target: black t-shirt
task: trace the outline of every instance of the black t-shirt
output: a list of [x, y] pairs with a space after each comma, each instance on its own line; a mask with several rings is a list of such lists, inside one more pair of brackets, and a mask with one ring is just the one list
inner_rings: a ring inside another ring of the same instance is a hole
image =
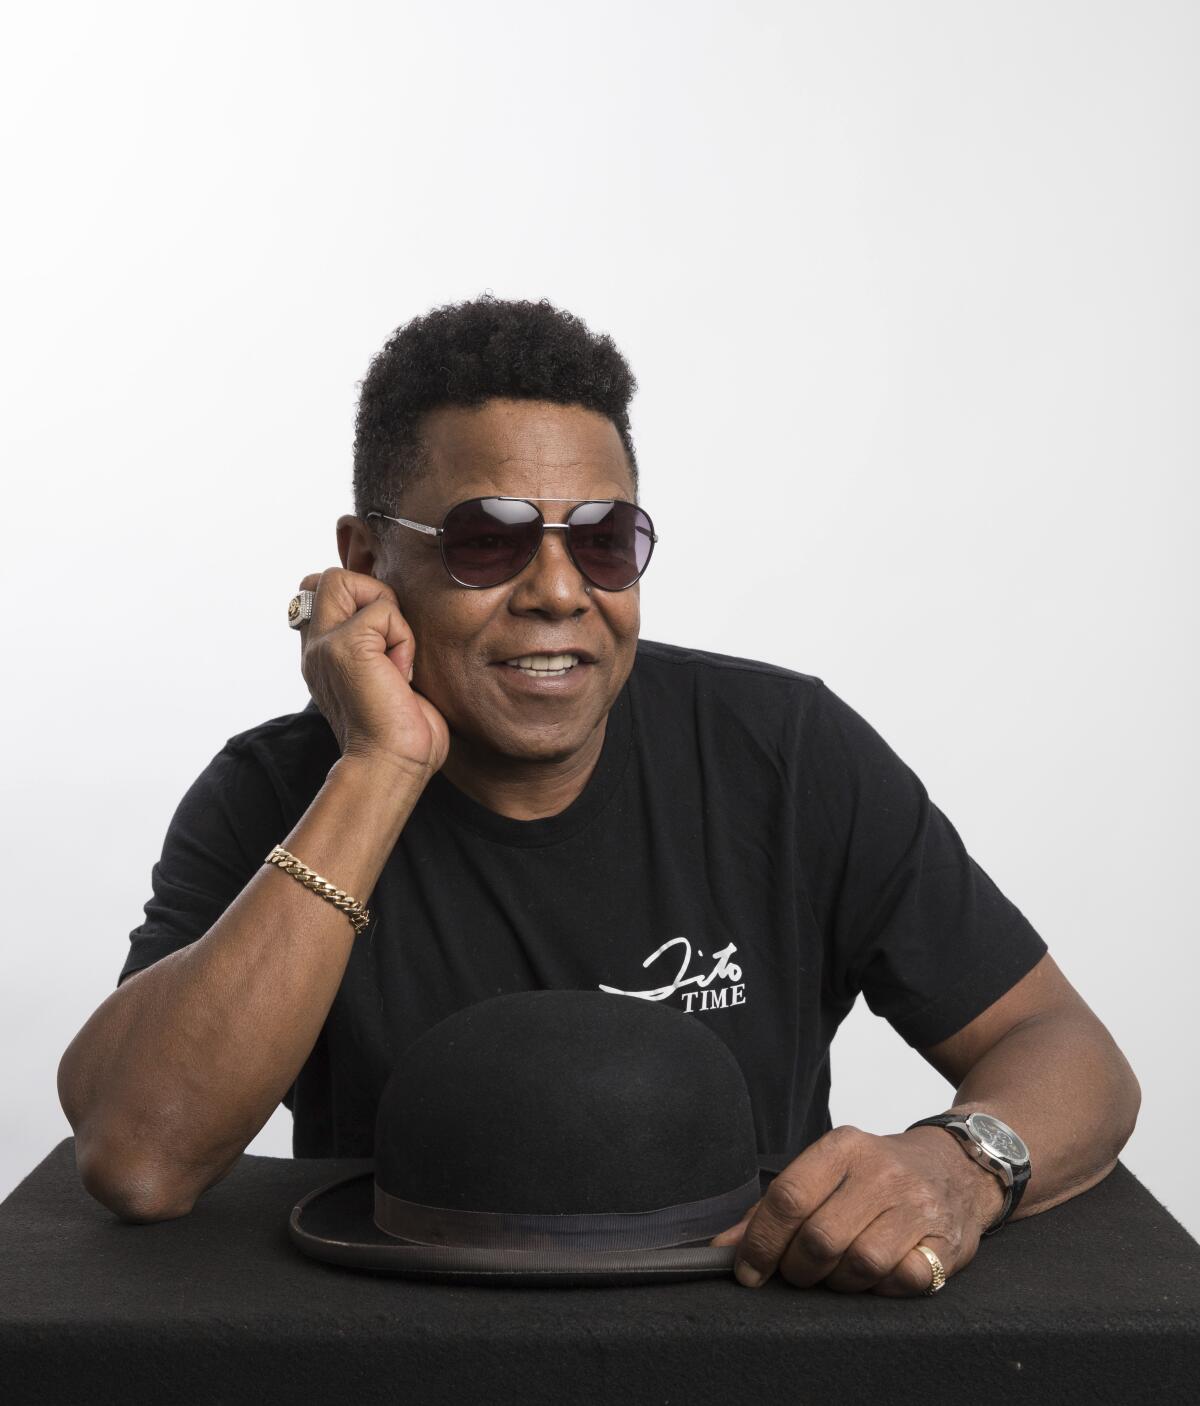
[[[914, 1047], [926, 1048], [955, 1033], [1012, 987], [1046, 953], [1045, 941], [970, 855], [919, 779], [870, 725], [818, 678], [773, 665], [642, 640], [630, 678], [610, 713], [600, 757], [580, 796], [558, 815], [524, 822], [490, 812], [437, 773], [423, 792], [366, 903], [373, 921], [356, 939], [327, 1021], [284, 1102], [293, 1111], [295, 1156], [372, 1156], [377, 1103], [393, 1064], [407, 1046], [441, 1018], [497, 994], [532, 989], [598, 989], [669, 1003], [711, 1026], [738, 1058], [751, 1095], [760, 1155], [794, 1157], [829, 1128], [829, 1043], [859, 994]], [[307, 809], [339, 755], [336, 738], [315, 703], [231, 737], [188, 790], [174, 813], [120, 980], [205, 934]]]

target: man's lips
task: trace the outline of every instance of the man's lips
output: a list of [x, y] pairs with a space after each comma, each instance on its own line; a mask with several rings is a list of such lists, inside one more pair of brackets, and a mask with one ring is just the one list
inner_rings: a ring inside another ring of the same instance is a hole
[[532, 657], [539, 660], [565, 656], [571, 656], [580, 663], [593, 665], [596, 661], [596, 655], [577, 646], [572, 646], [555, 649], [542, 647], [538, 648], [524, 648], [493, 660], [494, 665], [515, 664], [518, 660]]
[[516, 690], [519, 694], [539, 696], [572, 696], [585, 687], [590, 668], [594, 666], [594, 656], [582, 649], [556, 653], [532, 652], [492, 662], [503, 688]]

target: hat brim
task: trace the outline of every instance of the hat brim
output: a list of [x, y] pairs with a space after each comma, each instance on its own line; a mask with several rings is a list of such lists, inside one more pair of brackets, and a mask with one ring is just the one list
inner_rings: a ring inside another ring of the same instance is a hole
[[[291, 1240], [307, 1256], [343, 1268], [442, 1282], [539, 1286], [602, 1286], [731, 1276], [736, 1248], [695, 1245], [646, 1250], [573, 1252], [539, 1249], [526, 1251], [403, 1244], [377, 1227], [374, 1221], [374, 1169], [333, 1181], [306, 1194], [291, 1210], [288, 1227]], [[760, 1196], [777, 1172], [759, 1162]]]

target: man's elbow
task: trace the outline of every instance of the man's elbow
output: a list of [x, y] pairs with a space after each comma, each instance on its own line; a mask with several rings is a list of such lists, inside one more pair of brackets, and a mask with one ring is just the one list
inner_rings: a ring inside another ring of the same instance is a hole
[[1113, 1149], [1114, 1161], [1129, 1140], [1135, 1130], [1142, 1102], [1142, 1092], [1140, 1082], [1126, 1057], [1114, 1041], [1111, 1046], [1115, 1054], [1114, 1081], [1115, 1091], [1111, 1100], [1111, 1123], [1117, 1140]]
[[162, 1180], [147, 1170], [117, 1163], [114, 1159], [94, 1149], [82, 1148], [76, 1138], [76, 1163], [82, 1184], [90, 1196], [123, 1221], [131, 1223], [145, 1223], [178, 1218], [189, 1213], [194, 1205], [194, 1199], [180, 1198], [167, 1194]]
[[1129, 1061], [1109, 1030], [1091, 1011], [1085, 1008], [1082, 1013], [1074, 1011], [1055, 1017], [1054, 1029], [1061, 1031], [1064, 1052], [1069, 1051], [1074, 1086], [1063, 1085], [1059, 1096], [1084, 1101], [1104, 1134], [1101, 1142], [1108, 1155], [1104, 1163], [1104, 1175], [1110, 1171], [1135, 1129], [1142, 1101], [1141, 1085]]
[[1128, 1097], [1126, 1128], [1118, 1152], [1126, 1145], [1135, 1130], [1140, 1111], [1142, 1099], [1142, 1093], [1140, 1083], [1130, 1069], [1130, 1089]]

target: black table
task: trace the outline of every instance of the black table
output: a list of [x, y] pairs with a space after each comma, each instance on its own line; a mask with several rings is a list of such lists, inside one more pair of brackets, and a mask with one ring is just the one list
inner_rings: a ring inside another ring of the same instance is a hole
[[291, 1244], [286, 1227], [290, 1209], [303, 1193], [340, 1175], [372, 1167], [370, 1159], [300, 1160], [247, 1156], [182, 1219], [144, 1224], [123, 1223], [86, 1194], [76, 1173], [73, 1138], [66, 1138], [0, 1205], [0, 1401], [94, 1403], [375, 1403], [577, 1402], [746, 1403], [986, 1401], [993, 1406], [1030, 1402], [1200, 1403], [1200, 1247], [1123, 1165], [1085, 1194], [986, 1239], [973, 1261], [936, 1296], [907, 1299], [796, 1288], [775, 1276], [757, 1291], [725, 1279], [630, 1287], [557, 1289], [450, 1286], [358, 1273], [307, 1259]]

